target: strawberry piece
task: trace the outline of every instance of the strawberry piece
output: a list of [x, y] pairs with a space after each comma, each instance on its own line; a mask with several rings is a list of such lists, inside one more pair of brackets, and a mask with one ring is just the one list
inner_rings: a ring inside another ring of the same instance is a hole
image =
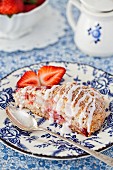
[[28, 12], [32, 10], [38, 6], [35, 4], [25, 4], [24, 7], [24, 12]]
[[24, 0], [24, 4], [37, 4], [37, 6], [41, 5], [44, 1], [45, 3], [45, 0]]
[[28, 12], [32, 10], [43, 3], [45, 0], [24, 0], [24, 12]]
[[83, 128], [81, 132], [82, 132], [82, 134], [86, 136], [87, 137], [88, 137], [88, 133], [86, 128]]
[[38, 72], [38, 74], [39, 80], [41, 85], [46, 86], [50, 86], [57, 85], [61, 80], [66, 71], [66, 69], [62, 67], [52, 66], [44, 66], [40, 68]]
[[37, 0], [37, 6], [38, 6], [45, 2], [45, 0]]
[[23, 5], [23, 0], [0, 0], [0, 13], [3, 14], [9, 15], [16, 14], [22, 12], [23, 12], [24, 4]]
[[36, 4], [37, 2], [37, 0], [24, 0], [24, 4]]
[[39, 80], [38, 77], [36, 73], [32, 71], [26, 71], [24, 74], [17, 83], [17, 87], [20, 88], [22, 88], [30, 85], [35, 86], [41, 85], [39, 84]]
[[63, 67], [51, 66], [44, 66], [40, 68], [37, 74], [35, 72], [31, 71], [26, 71], [22, 77], [21, 77], [17, 83], [17, 87], [20, 88], [22, 88], [30, 85], [33, 86], [39, 86], [37, 87], [44, 86], [49, 87], [49, 88], [54, 85], [57, 85], [61, 80], [66, 71], [67, 70]]
[[60, 123], [58, 124], [62, 124], [66, 121], [65, 120], [62, 116], [63, 115], [59, 115], [55, 110], [53, 116], [55, 122]]

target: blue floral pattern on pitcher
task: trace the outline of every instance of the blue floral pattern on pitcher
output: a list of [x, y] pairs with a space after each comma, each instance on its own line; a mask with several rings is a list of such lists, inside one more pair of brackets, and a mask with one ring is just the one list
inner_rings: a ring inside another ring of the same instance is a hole
[[102, 26], [101, 28], [100, 24], [98, 24], [93, 28], [89, 28], [88, 31], [88, 35], [92, 36], [94, 40], [95, 44], [97, 44], [100, 40], [101, 36], [101, 32]]

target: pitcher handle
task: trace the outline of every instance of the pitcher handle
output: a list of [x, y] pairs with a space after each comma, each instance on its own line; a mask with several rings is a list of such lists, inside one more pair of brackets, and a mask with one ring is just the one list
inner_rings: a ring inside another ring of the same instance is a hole
[[77, 7], [81, 12], [81, 4], [80, 0], [69, 0], [68, 4], [67, 5], [67, 12], [66, 10], [67, 19], [69, 23], [73, 30], [74, 31], [76, 30], [77, 20], [76, 22], [73, 16], [72, 9], [73, 6]]

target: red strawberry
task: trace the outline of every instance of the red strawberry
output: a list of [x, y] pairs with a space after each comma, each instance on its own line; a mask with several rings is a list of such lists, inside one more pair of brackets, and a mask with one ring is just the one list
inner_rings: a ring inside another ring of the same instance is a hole
[[24, 4], [37, 4], [37, 6], [41, 5], [45, 0], [24, 0]]
[[38, 6], [35, 4], [25, 4], [24, 7], [24, 12], [28, 12], [32, 10]]
[[38, 6], [45, 2], [45, 0], [37, 0], [37, 6]]
[[53, 66], [43, 66], [43, 68], [42, 66], [38, 72], [38, 74], [39, 80], [41, 85], [46, 86], [48, 86], [57, 85], [61, 80], [66, 71], [65, 68], [61, 67]]
[[27, 12], [32, 10], [43, 3], [45, 0], [24, 0], [24, 12]]
[[36, 4], [37, 2], [37, 0], [24, 0], [24, 4]]
[[23, 10], [24, 5], [23, 4], [23, 0], [0, 0], [0, 13], [3, 14], [9, 15], [16, 14], [24, 11]]
[[17, 87], [22, 88], [30, 85], [35, 86], [45, 86], [50, 87], [54, 85], [57, 85], [59, 83], [66, 71], [66, 69], [62, 67], [52, 66], [44, 66], [40, 68], [37, 75], [35, 72], [31, 71], [26, 71], [24, 74], [17, 83]]
[[20, 88], [22, 88], [30, 85], [34, 86], [38, 86], [39, 84], [39, 82], [38, 77], [36, 73], [32, 71], [26, 71], [24, 74], [17, 83], [17, 87]]

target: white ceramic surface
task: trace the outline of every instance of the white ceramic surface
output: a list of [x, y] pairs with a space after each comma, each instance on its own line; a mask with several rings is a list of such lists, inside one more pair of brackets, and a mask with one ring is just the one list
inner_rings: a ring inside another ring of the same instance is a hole
[[42, 23], [43, 18], [46, 14], [46, 12], [49, 0], [46, 0], [43, 4], [32, 10], [28, 12], [24, 13], [15, 14], [11, 17], [9, 17], [6, 15], [0, 15], [0, 38], [13, 39], [15, 39], [24, 35], [27, 34], [32, 31], [33, 27], [39, 22], [41, 21]]
[[80, 0], [83, 4], [84, 5], [89, 8], [91, 8], [91, 9], [96, 11], [99, 12], [107, 12], [113, 10], [113, 0]]
[[[108, 147], [110, 147], [113, 143], [113, 99], [113, 76], [107, 73], [87, 65], [77, 63], [57, 62], [49, 62], [47, 63], [42, 63], [25, 67], [14, 72], [7, 76], [1, 81], [0, 92], [0, 136], [1, 140], [9, 146], [22, 152], [34, 156], [43, 157], [49, 159], [69, 159], [82, 157], [87, 155], [85, 152], [78, 148], [69, 144], [68, 143], [57, 138], [45, 132], [41, 131], [28, 132], [19, 129], [12, 125], [12, 124], [9, 120], [5, 111], [5, 107], [7, 106], [8, 102], [12, 102], [13, 100], [12, 94], [15, 89], [16, 83], [23, 73], [28, 70], [32, 70], [37, 71], [43, 65], [53, 65], [62, 66], [66, 68], [66, 73], [61, 82], [62, 83], [64, 82], [75, 81], [79, 84], [88, 85], [96, 89], [106, 98], [108, 102], [106, 105], [106, 113], [110, 113], [100, 130], [89, 137], [86, 137], [76, 133], [65, 133], [64, 136], [68, 138], [73, 141], [74, 141], [94, 150], [103, 150]], [[57, 123], [53, 123], [46, 120], [42, 118], [35, 116], [39, 125], [43, 127], [62, 134], [62, 126], [58, 125]]]
[[[79, 0], [69, 0], [67, 7], [67, 18], [75, 34], [75, 42], [79, 49], [85, 53], [91, 56], [98, 56], [105, 57], [113, 55], [113, 31], [113, 11], [109, 12], [98, 12], [98, 8], [96, 8], [96, 6], [91, 5], [94, 3], [89, 3], [89, 1], [88, 0], [86, 1], [84, 0], [82, 4]], [[79, 9], [80, 11], [80, 15], [78, 19], [78, 21], [75, 21], [72, 10], [73, 7], [75, 7]], [[103, 1], [102, 9], [104, 10], [106, 9], [107, 11], [107, 6], [105, 9], [105, 4], [103, 4], [107, 1]], [[110, 0], [108, 0], [108, 7], [110, 7]], [[108, 9], [112, 9], [112, 7]], [[94, 10], [93, 8], [94, 6]]]
[[31, 32], [26, 35], [19, 38], [13, 39], [8, 39], [0, 38], [0, 49], [1, 51], [5, 51], [10, 52], [18, 50], [26, 51], [27, 50], [31, 50], [34, 48], [43, 48], [54, 43], [58, 41], [59, 38], [65, 35], [65, 29], [67, 28], [66, 24], [65, 19], [60, 13], [58, 10], [54, 9], [49, 5], [48, 5], [46, 9], [47, 9], [46, 14], [47, 15], [43, 17], [43, 20], [34, 27]]

